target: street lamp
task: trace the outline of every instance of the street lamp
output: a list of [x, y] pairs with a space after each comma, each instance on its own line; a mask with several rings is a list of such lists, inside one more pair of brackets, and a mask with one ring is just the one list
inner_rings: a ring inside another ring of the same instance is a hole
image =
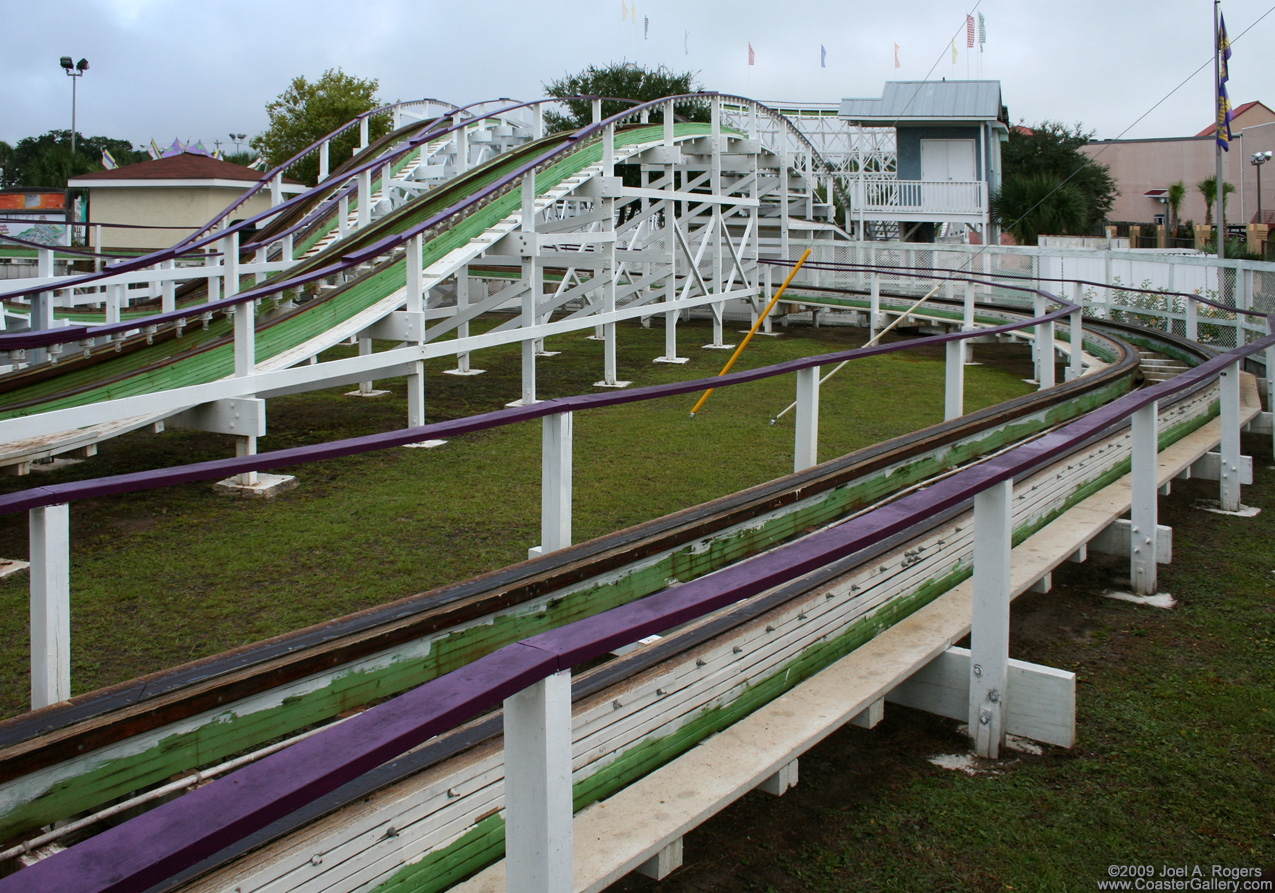
[[1261, 198], [1261, 181], [1260, 176], [1261, 166], [1272, 159], [1272, 151], [1268, 151], [1254, 152], [1249, 161], [1256, 167], [1257, 175], [1257, 191], [1258, 223], [1260, 224], [1264, 222], [1262, 215]]
[[240, 151], [240, 142], [246, 138], [246, 134], [242, 133], [230, 133], [229, 135], [230, 139], [234, 141], [236, 146], [236, 156]]
[[72, 157], [75, 152], [76, 130], [76, 79], [83, 76], [90, 66], [87, 60], [83, 58], [73, 64], [71, 56], [63, 56], [59, 61], [67, 76], [72, 77], [73, 90], [72, 113], [71, 144]]
[[[71, 167], [74, 163], [74, 158], [76, 150], [76, 92], [77, 80], [89, 69], [88, 59], [82, 58], [74, 65], [71, 56], [63, 56], [59, 61], [67, 76], [72, 78], [73, 91], [72, 106], [71, 151], [71, 159], [67, 169], [68, 182], [72, 172]], [[69, 184], [66, 189], [65, 206], [65, 211], [68, 230], [68, 245], [74, 244], [74, 233], [70, 230], [73, 217], [73, 204]]]

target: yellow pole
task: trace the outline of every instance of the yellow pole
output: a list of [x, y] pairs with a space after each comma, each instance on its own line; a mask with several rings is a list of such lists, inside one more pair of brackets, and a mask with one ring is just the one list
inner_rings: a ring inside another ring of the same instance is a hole
[[[797, 272], [811, 253], [811, 249], [807, 248], [747, 335], [719, 373], [718, 377], [726, 375], [730, 370], [737, 359], [753, 337], [771, 310], [779, 300]], [[689, 414], [694, 418], [716, 388], [709, 388], [704, 393]]]

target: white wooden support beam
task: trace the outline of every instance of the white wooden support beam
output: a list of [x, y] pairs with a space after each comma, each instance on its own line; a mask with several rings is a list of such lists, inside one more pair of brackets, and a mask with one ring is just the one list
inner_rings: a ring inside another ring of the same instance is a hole
[[570, 673], [563, 670], [504, 700], [504, 725], [507, 876], [512, 880], [510, 889], [523, 893], [567, 893], [573, 889], [573, 820], [571, 774], [572, 736]]
[[870, 276], [870, 318], [869, 322], [870, 336], [875, 339], [881, 324], [880, 305], [880, 280], [878, 272], [872, 272]]
[[233, 322], [234, 336], [234, 374], [238, 377], [250, 376], [255, 370], [255, 320], [256, 302], [249, 300], [235, 306]]
[[1069, 315], [1070, 359], [1066, 380], [1073, 380], [1082, 376], [1084, 371], [1083, 354], [1084, 341], [1083, 328], [1083, 309], [1079, 307]]
[[591, 102], [591, 114], [592, 118], [591, 123], [594, 124], [600, 123], [602, 119], [602, 100], [599, 98], [594, 98]]
[[958, 418], [964, 414], [964, 390], [965, 340], [955, 340], [946, 343], [944, 421]]
[[294, 233], [288, 233], [281, 239], [281, 260], [286, 263], [290, 264], [295, 259], [294, 242]]
[[427, 317], [424, 311], [419, 309], [414, 311], [394, 311], [366, 328], [358, 334], [362, 338], [423, 344], [427, 333]]
[[1039, 579], [1029, 587], [1029, 591], [1040, 594], [1046, 594], [1052, 590], [1052, 573], [1046, 573]]
[[635, 870], [640, 874], [658, 881], [662, 880], [683, 865], [683, 838], [679, 836], [653, 856], [638, 866]]
[[[1133, 540], [1133, 522], [1129, 519], [1117, 519], [1103, 530], [1091, 538], [1086, 545], [1084, 559], [1089, 552], [1123, 558], [1132, 556], [1131, 544]], [[1156, 524], [1155, 529], [1155, 557], [1158, 564], [1170, 564], [1172, 560], [1172, 527]]]
[[357, 175], [357, 227], [360, 231], [370, 224], [371, 201], [371, 168], [366, 168]]
[[[1075, 673], [1010, 658], [1007, 670], [1007, 688], [1002, 703], [1006, 734], [1063, 747], [1075, 745]], [[908, 679], [887, 694], [885, 701], [961, 721], [968, 719], [970, 699], [970, 650], [951, 646], [918, 670]]]
[[975, 295], [973, 283], [967, 279], [965, 283], [963, 295], [963, 316], [962, 325], [965, 330], [973, 329], [975, 325]]
[[542, 420], [542, 449], [541, 554], [552, 552], [570, 545], [572, 536], [573, 412], [566, 412], [545, 416]]
[[1221, 413], [1221, 441], [1220, 445], [1221, 465], [1219, 502], [1222, 511], [1237, 512], [1241, 505], [1240, 432], [1240, 363], [1236, 361], [1223, 370], [1219, 378]]
[[161, 312], [167, 313], [176, 309], [175, 300], [176, 283], [172, 272], [175, 267], [175, 261], [171, 259], [163, 262], [159, 265], [161, 270], [168, 271], [168, 275], [163, 278], [161, 285]]
[[275, 175], [271, 180], [270, 185], [270, 195], [271, 207], [276, 207], [282, 203], [282, 172]]
[[788, 790], [797, 785], [799, 778], [799, 768], [797, 759], [793, 759], [782, 767], [775, 773], [765, 779], [757, 786], [757, 790], [775, 796], [781, 796]]
[[974, 502], [974, 554], [973, 603], [971, 625], [971, 661], [969, 677], [968, 723], [976, 754], [986, 758], [996, 759], [1004, 742], [1004, 700], [1007, 689], [1011, 589], [1012, 503], [1012, 479], [987, 488], [976, 495]]
[[29, 510], [30, 570], [31, 705], [35, 709], [70, 699], [69, 511], [68, 505], [62, 504]]
[[1198, 308], [1194, 296], [1188, 295], [1186, 299], [1185, 317], [1186, 337], [1192, 341], [1198, 341]]
[[348, 193], [341, 195], [338, 204], [338, 241], [346, 239], [349, 233], [349, 196]]
[[871, 729], [880, 723], [884, 717], [885, 698], [878, 698], [850, 720], [850, 724], [860, 728]]
[[[1211, 451], [1202, 455], [1194, 462], [1178, 477], [1184, 480], [1193, 478], [1202, 480], [1221, 481], [1223, 473], [1223, 463], [1222, 454], [1218, 451]], [[1240, 455], [1238, 465], [1238, 481], [1240, 485], [1251, 485], [1253, 481], [1253, 456]]]
[[423, 361], [416, 361], [412, 366], [412, 370], [406, 377], [407, 393], [408, 427], [420, 427], [426, 423], [425, 404], [425, 373]]
[[[541, 302], [543, 286], [543, 275], [538, 256], [538, 248], [533, 237], [523, 261], [521, 273], [524, 285], [524, 290], [521, 303], [521, 325], [524, 331], [532, 332], [538, 323], [536, 312]], [[529, 405], [536, 402], [536, 338], [528, 337], [521, 342], [521, 405]], [[534, 169], [525, 173], [522, 188], [522, 207], [521, 232], [534, 236], [535, 230], [536, 173]]]
[[[463, 321], [457, 325], [457, 339], [462, 341], [469, 338], [469, 323], [467, 315], [467, 309], [469, 305], [470, 286], [469, 265], [464, 263], [455, 273], [456, 295], [456, 313]], [[481, 374], [484, 370], [471, 368], [471, 353], [467, 351], [457, 354], [457, 368], [453, 370], [445, 370], [445, 374], [460, 375], [464, 376]]]
[[544, 136], [544, 104], [537, 104], [534, 108], [533, 131], [533, 139], [538, 140]]
[[319, 172], [318, 181], [321, 183], [329, 178], [330, 172], [330, 140], [325, 139], [320, 145], [319, 154]]
[[797, 377], [796, 412], [794, 456], [794, 472], [799, 472], [817, 464], [819, 410], [819, 366], [798, 370]]
[[[360, 336], [357, 340], [358, 342], [358, 355], [361, 357], [367, 357], [372, 355], [373, 351], [373, 342], [371, 337]], [[373, 396], [376, 392], [374, 386], [374, 381], [370, 380], [364, 380], [359, 382], [358, 394], [361, 396]]]
[[[406, 311], [410, 313], [421, 312], [425, 311], [424, 290], [422, 276], [423, 234], [418, 233], [408, 240], [405, 259], [406, 265]], [[425, 341], [423, 328], [419, 339], [414, 339], [421, 343]]]
[[1130, 571], [1131, 587], [1135, 595], [1147, 596], [1155, 595], [1157, 590], [1158, 498], [1158, 400], [1133, 412], [1132, 421], [1130, 559]]
[[223, 280], [222, 291], [224, 296], [228, 298], [238, 294], [240, 290], [239, 275], [239, 232], [233, 232], [221, 239], [222, 254]]
[[[126, 286], [122, 284], [112, 284], [107, 287], [107, 299], [105, 303], [105, 323], [109, 325], [121, 322], [121, 312], [126, 300]], [[208, 277], [209, 293], [209, 301], [220, 300], [217, 291], [220, 281], [216, 275]]]
[[213, 433], [260, 437], [266, 435], [266, 401], [259, 398], [248, 397], [219, 400], [197, 406], [164, 420], [167, 428], [195, 430]]

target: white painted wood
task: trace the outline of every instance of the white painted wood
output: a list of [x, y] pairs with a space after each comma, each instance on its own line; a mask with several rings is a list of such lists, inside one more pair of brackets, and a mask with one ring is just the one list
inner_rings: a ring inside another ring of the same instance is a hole
[[[1073, 380], [1080, 377], [1084, 371], [1083, 347], [1084, 343], [1083, 326], [1083, 310], [1079, 307], [1069, 315], [1070, 357], [1070, 364], [1068, 370], [1068, 380]], [[1077, 300], [1073, 297], [1073, 302], [1079, 305], [1083, 305], [1083, 300]], [[1078, 283], [1076, 288], [1079, 293], [1080, 287]]]
[[361, 230], [368, 226], [371, 220], [370, 216], [372, 199], [371, 178], [372, 172], [370, 167], [357, 174], [357, 218], [356, 223], [357, 229]]
[[678, 837], [645, 862], [641, 863], [635, 870], [640, 874], [658, 881], [662, 880], [683, 865], [683, 837]]
[[781, 796], [798, 783], [799, 777], [799, 771], [798, 760], [794, 759], [785, 764], [776, 772], [765, 779], [757, 786], [758, 790], [776, 797]]
[[565, 893], [572, 888], [573, 849], [572, 845], [571, 738], [571, 695], [569, 670], [554, 674], [504, 701], [506, 788], [506, 851], [510, 869], [510, 893]]
[[571, 544], [572, 534], [573, 421], [573, 413], [567, 412], [545, 416], [542, 420], [542, 458], [541, 545], [542, 553], [556, 551]]
[[978, 755], [995, 760], [1004, 741], [1003, 701], [1007, 689], [1012, 526], [1011, 513], [1012, 481], [1004, 481], [981, 492], [974, 499], [974, 594], [971, 627], [971, 657], [968, 714], [970, 734]]
[[1030, 587], [1029, 591], [1040, 594], [1046, 594], [1052, 590], [1052, 573], [1046, 573]]
[[[1202, 455], [1191, 465], [1182, 479], [1189, 479], [1193, 478], [1205, 480], [1219, 481], [1223, 479], [1223, 465], [1222, 454], [1218, 451], [1211, 451]], [[1240, 455], [1238, 459], [1238, 480], [1241, 485], [1251, 485], [1253, 481], [1253, 456]]]
[[861, 728], [872, 729], [882, 721], [884, 717], [885, 698], [878, 698], [869, 705], [861, 712], [850, 720], [850, 724]]
[[1220, 451], [1221, 457], [1220, 506], [1223, 511], [1238, 511], [1241, 504], [1240, 440], [1241, 423], [1240, 412], [1240, 365], [1238, 361], [1225, 368], [1219, 379], [1221, 414], [1221, 432]]
[[1157, 593], [1158, 492], [1157, 456], [1158, 450], [1158, 400], [1134, 412], [1131, 420], [1132, 436], [1131, 477], [1132, 495], [1130, 534], [1130, 578], [1133, 594], [1149, 596]]
[[210, 402], [175, 415], [166, 420], [166, 427], [196, 430], [225, 434], [262, 437], [266, 435], [266, 401], [258, 398], [237, 398]]
[[962, 341], [950, 341], [946, 343], [945, 366], [945, 387], [944, 420], [949, 421], [964, 415], [964, 374], [966, 342]]
[[69, 518], [69, 507], [62, 504], [29, 510], [30, 572], [31, 700], [33, 710], [69, 699], [71, 694], [70, 669]]
[[[1068, 748], [1075, 744], [1075, 673], [1010, 658], [1007, 670], [1007, 689], [1004, 704], [1004, 721], [1006, 734]], [[969, 649], [953, 646], [939, 655], [890, 692], [885, 698], [887, 702], [925, 711], [959, 721], [966, 721], [969, 715], [971, 670]]]
[[820, 366], [797, 370], [797, 379], [794, 460], [794, 472], [800, 472], [817, 464], [819, 412], [819, 380]]

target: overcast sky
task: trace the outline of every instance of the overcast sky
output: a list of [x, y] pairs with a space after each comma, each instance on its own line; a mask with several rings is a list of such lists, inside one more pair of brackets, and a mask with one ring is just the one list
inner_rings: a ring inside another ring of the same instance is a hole
[[[540, 98], [544, 82], [593, 64], [623, 61], [696, 73], [703, 87], [768, 100], [834, 102], [844, 97], [879, 97], [884, 81], [979, 77], [1000, 80], [1012, 120], [1081, 122], [1101, 138], [1117, 137], [1211, 56], [1211, 0], [980, 0], [896, 0], [882, 4], [850, 0], [382, 0], [273, 0], [269, 2], [234, 0], [0, 0], [7, 38], [0, 59], [0, 139], [9, 142], [70, 125], [72, 85], [57, 63], [62, 55], [88, 59], [91, 67], [78, 84], [77, 129], [84, 134], [166, 144], [175, 139], [225, 140], [229, 132], [257, 133], [267, 125], [264, 107], [299, 74], [314, 79], [329, 67], [379, 81], [382, 100], [432, 97], [460, 104], [497, 97]], [[1229, 94], [1235, 106], [1257, 98], [1275, 106], [1260, 83], [1275, 40], [1275, 13], [1237, 37], [1275, 6], [1274, 0], [1225, 0], [1222, 8], [1234, 41]], [[1192, 135], [1212, 121], [1212, 69], [1210, 64], [1126, 134], [1129, 138]], [[966, 13], [984, 14], [988, 38], [983, 53], [965, 48]], [[638, 22], [622, 20], [622, 7], [635, 2]], [[820, 68], [820, 44], [827, 49], [827, 68]], [[894, 67], [894, 44], [899, 44], [899, 69]], [[953, 65], [951, 43], [955, 36], [958, 56]], [[749, 42], [757, 64], [748, 66]]]

